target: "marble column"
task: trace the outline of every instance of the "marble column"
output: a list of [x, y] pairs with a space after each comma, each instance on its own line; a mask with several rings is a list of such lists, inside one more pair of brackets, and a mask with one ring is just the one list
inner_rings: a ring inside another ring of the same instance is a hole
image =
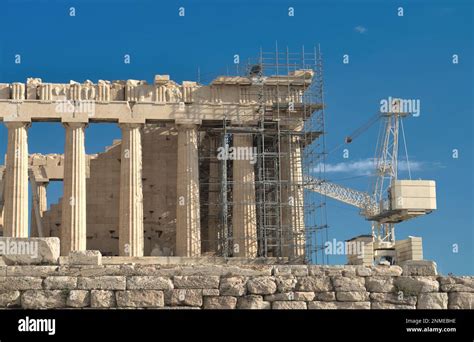
[[280, 145], [281, 149], [281, 178], [283, 183], [282, 190], [282, 200], [283, 208], [282, 213], [283, 235], [283, 257], [298, 258], [305, 256], [305, 248], [306, 238], [304, 218], [304, 194], [302, 164], [302, 156], [299, 136], [294, 135], [292, 136], [283, 138]]
[[177, 174], [177, 210], [176, 239], [176, 256], [197, 257], [201, 255], [200, 212], [198, 146], [198, 127], [194, 124], [180, 124], [178, 128]]
[[[233, 160], [233, 212], [232, 217], [233, 223], [232, 227], [233, 233], [233, 255], [237, 257], [255, 258], [257, 255], [257, 228], [256, 209], [255, 186], [255, 177], [254, 164], [249, 160]], [[253, 139], [252, 135], [246, 134], [233, 134], [233, 148], [244, 148], [253, 153]]]
[[218, 229], [220, 221], [219, 216], [219, 204], [220, 186], [219, 171], [220, 165], [217, 156], [218, 151], [217, 150], [220, 145], [220, 136], [216, 135], [211, 135], [209, 138], [209, 151], [210, 155], [209, 176], [209, 184], [208, 188], [209, 194], [209, 200], [207, 230], [208, 232], [207, 251], [213, 253], [217, 253], [219, 246], [219, 231]]
[[[43, 217], [43, 213], [47, 210], [47, 190], [48, 182], [36, 182], [36, 188], [37, 192], [36, 196], [38, 199], [38, 208], [40, 219]], [[31, 237], [39, 237], [38, 223], [36, 219], [35, 204], [33, 204], [31, 211], [31, 231], [30, 233]], [[34, 201], [34, 198], [31, 199]]]
[[28, 154], [27, 131], [30, 124], [25, 122], [7, 122], [6, 125], [8, 129], [8, 138], [7, 151], [5, 188], [4, 193], [4, 236], [9, 237], [28, 237]]
[[64, 123], [66, 131], [66, 137], [64, 159], [64, 190], [62, 202], [61, 246], [61, 255], [68, 255], [70, 251], [77, 250], [86, 250], [86, 159], [84, 141], [86, 123], [78, 122]]
[[144, 234], [143, 211], [142, 169], [142, 151], [141, 132], [142, 124], [130, 124], [126, 123], [120, 125], [122, 132], [121, 155], [120, 194], [119, 229], [119, 256], [128, 256], [141, 257], [144, 253]]

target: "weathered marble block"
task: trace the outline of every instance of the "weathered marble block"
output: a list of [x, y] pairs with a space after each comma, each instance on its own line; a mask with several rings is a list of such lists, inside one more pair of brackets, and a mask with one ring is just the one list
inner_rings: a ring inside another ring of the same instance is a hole
[[22, 238], [0, 237], [0, 255], [4, 263], [8, 265], [28, 265], [51, 264], [57, 264], [59, 259], [60, 249], [60, 240], [56, 237], [34, 238]]

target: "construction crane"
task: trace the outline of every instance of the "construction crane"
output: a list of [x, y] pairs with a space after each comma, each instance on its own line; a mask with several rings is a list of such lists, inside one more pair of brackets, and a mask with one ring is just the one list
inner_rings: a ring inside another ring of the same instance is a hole
[[345, 138], [345, 143], [349, 144], [358, 136], [380, 119], [384, 121], [376, 148], [376, 153], [374, 161], [375, 171], [371, 184], [371, 193], [352, 189], [323, 180], [308, 176], [305, 183], [307, 189], [356, 207], [360, 209], [360, 214], [372, 223], [372, 240], [374, 248], [374, 258], [376, 262], [387, 262], [391, 264], [396, 263], [395, 242], [395, 224], [430, 213], [436, 209], [436, 199], [435, 182], [430, 180], [398, 180], [398, 163], [399, 133], [401, 128], [403, 138], [405, 142], [402, 119], [410, 114], [401, 110], [400, 99], [394, 99], [391, 108], [396, 108], [390, 112], [379, 113], [362, 126]]

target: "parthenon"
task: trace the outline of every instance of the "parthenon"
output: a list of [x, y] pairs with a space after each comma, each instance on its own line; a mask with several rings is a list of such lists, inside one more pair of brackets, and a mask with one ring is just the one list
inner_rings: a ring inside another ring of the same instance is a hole
[[[307, 99], [316, 72], [303, 68], [265, 77], [254, 72], [244, 76], [219, 76], [208, 85], [187, 81], [177, 84], [167, 75], [155, 75], [153, 84], [138, 80], [58, 83], [47, 83], [37, 78], [29, 78], [26, 83], [0, 84], [0, 119], [8, 129], [8, 145], [5, 166], [0, 168], [0, 229], [5, 237], [60, 237], [62, 256], [72, 251], [100, 250], [103, 255], [139, 257], [153, 255], [196, 257], [203, 255], [252, 258], [261, 257], [279, 257], [304, 260], [307, 246], [303, 186], [303, 149], [322, 133], [305, 127], [313, 112], [322, 109], [322, 104]], [[43, 122], [60, 122], [65, 128], [65, 154], [28, 154], [28, 127]], [[85, 154], [85, 133], [89, 124], [119, 124], [122, 135], [121, 140], [115, 141], [102, 154], [90, 155]], [[63, 195], [61, 201], [47, 209], [47, 186], [50, 181], [63, 181]], [[237, 158], [231, 153], [240, 149], [250, 153], [250, 158]], [[222, 148], [231, 149], [227, 159], [218, 157]], [[32, 204], [28, 203], [29, 179], [31, 184]], [[27, 221], [31, 211], [31, 227]]]

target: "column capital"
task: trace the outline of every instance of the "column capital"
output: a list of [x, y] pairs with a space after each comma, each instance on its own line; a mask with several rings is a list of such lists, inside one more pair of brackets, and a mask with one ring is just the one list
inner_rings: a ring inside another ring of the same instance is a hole
[[61, 115], [61, 121], [63, 124], [66, 123], [85, 123], [85, 124], [89, 123], [89, 114], [87, 113], [73, 113], [75, 114], [69, 113], [64, 113], [62, 114]]
[[89, 125], [88, 124], [87, 122], [65, 122], [63, 121], [62, 123], [65, 128], [70, 128], [74, 129], [81, 128], [85, 128]]
[[185, 127], [190, 126], [190, 128], [193, 128], [202, 124], [202, 120], [198, 119], [190, 118], [182, 118], [180, 119], [176, 119], [175, 121], [175, 125], [178, 127]]
[[29, 121], [4, 121], [5, 126], [9, 129], [19, 128], [23, 128], [23, 127], [27, 129], [31, 126], [31, 122]]
[[124, 124], [145, 124], [146, 122], [145, 118], [139, 117], [121, 117], [119, 120], [119, 125]]
[[144, 123], [135, 123], [123, 122], [119, 122], [118, 126], [122, 129], [131, 129], [138, 128], [140, 129], [144, 127]]
[[200, 126], [197, 124], [188, 123], [184, 123], [182, 124], [176, 124], [176, 127], [178, 131], [193, 130], [198, 128]]

